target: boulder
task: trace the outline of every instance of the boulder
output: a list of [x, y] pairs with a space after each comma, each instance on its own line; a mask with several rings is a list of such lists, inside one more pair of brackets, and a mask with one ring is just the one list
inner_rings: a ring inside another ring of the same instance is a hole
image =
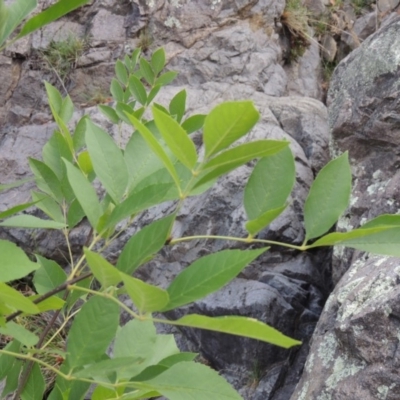
[[[359, 251], [334, 249], [333, 277], [337, 284], [326, 304], [313, 336], [311, 347], [303, 375], [292, 396], [291, 400], [354, 399], [398, 399], [400, 395], [400, 382], [397, 371], [399, 338], [399, 287], [400, 259], [391, 257], [375, 256]], [[399, 100], [400, 71], [399, 66], [400, 55], [399, 50], [400, 42], [397, 33], [400, 27], [400, 18], [398, 17], [369, 38], [356, 50], [340, 63], [333, 76], [328, 98], [329, 108], [329, 122], [332, 134], [331, 149], [335, 155], [348, 150], [353, 168], [354, 182], [351, 203], [349, 208], [338, 224], [340, 231], [355, 228], [372, 218], [384, 213], [398, 213], [400, 206], [399, 183], [400, 175], [398, 171], [400, 149]]]

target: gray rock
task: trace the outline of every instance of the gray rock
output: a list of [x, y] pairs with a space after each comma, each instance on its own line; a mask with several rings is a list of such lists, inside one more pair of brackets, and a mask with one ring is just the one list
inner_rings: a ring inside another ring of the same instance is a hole
[[330, 34], [326, 34], [323, 36], [322, 43], [322, 53], [323, 57], [326, 61], [331, 62], [335, 59], [337, 51], [337, 44], [334, 38]]
[[[400, 395], [400, 382], [397, 371], [399, 338], [399, 288], [400, 258], [372, 256], [360, 251], [346, 250], [335, 248], [333, 262], [333, 277], [337, 285], [326, 304], [313, 336], [310, 350], [303, 375], [292, 396], [292, 400], [350, 399], [397, 399]], [[372, 218], [384, 213], [397, 213], [400, 208], [399, 181], [399, 124], [398, 120], [399, 100], [399, 39], [397, 33], [400, 26], [400, 18], [398, 17], [371, 36], [356, 50], [340, 63], [334, 74], [329, 94], [329, 121], [332, 132], [331, 150], [336, 154], [349, 150], [355, 180], [350, 207], [338, 223], [339, 230], [346, 230], [357, 227]]]
[[366, 256], [355, 261], [350, 270], [346, 273], [329, 298], [313, 336], [311, 347], [303, 375], [291, 399], [296, 400], [339, 399], [381, 399], [394, 400], [400, 397], [400, 380], [398, 376], [398, 359], [399, 331], [398, 323], [400, 298], [399, 285], [400, 259]]
[[[398, 66], [400, 42], [396, 33], [400, 26], [400, 17], [364, 41], [363, 45], [342, 61], [334, 73], [328, 98], [329, 108], [329, 123], [332, 130], [331, 150], [335, 155], [348, 149], [353, 167], [354, 185], [351, 206], [341, 224], [343, 228], [357, 227], [362, 223], [382, 213], [397, 213], [400, 208], [400, 197], [395, 188], [399, 178], [397, 168], [398, 163], [399, 133], [398, 111], [399, 107], [399, 85], [400, 79]], [[350, 254], [340, 261], [336, 260], [336, 281], [348, 267]], [[338, 253], [340, 259], [342, 253]]]
[[395, 9], [399, 4], [399, 0], [378, 0], [377, 4], [378, 8], [381, 13], [386, 13], [390, 11]]
[[288, 83], [285, 95], [293, 95], [311, 97], [321, 101], [322, 96], [322, 92], [319, 81], [319, 77], [321, 72], [321, 68], [319, 46], [317, 42], [312, 41], [310, 45], [306, 50], [303, 56], [298, 59], [297, 62], [294, 62], [289, 66], [284, 67], [288, 77]]

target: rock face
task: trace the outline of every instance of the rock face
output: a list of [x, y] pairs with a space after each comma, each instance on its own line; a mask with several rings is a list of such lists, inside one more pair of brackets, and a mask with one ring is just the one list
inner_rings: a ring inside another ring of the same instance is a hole
[[[80, 105], [78, 94], [88, 90], [89, 84], [109, 82], [113, 75], [113, 60], [136, 47], [142, 39], [135, 38], [145, 24], [158, 45], [164, 45], [169, 61], [168, 67], [180, 73], [175, 86], [162, 91], [157, 101], [164, 104], [184, 86], [188, 92], [188, 112], [205, 113], [224, 100], [252, 99], [260, 111], [261, 120], [245, 140], [269, 139], [288, 139], [296, 159], [297, 181], [289, 207], [282, 216], [261, 233], [259, 237], [299, 244], [303, 241], [302, 210], [313, 177], [329, 159], [327, 115], [325, 106], [317, 100], [320, 96], [317, 72], [311, 75], [306, 71], [319, 69], [319, 55], [316, 47], [309, 50], [297, 69], [284, 68], [282, 43], [273, 22], [282, 14], [284, 3], [272, 0], [215, 2], [204, 1], [165, 1], [136, 2], [120, 1], [116, 8], [113, 1], [99, 1], [35, 35], [20, 57], [27, 57], [19, 61], [4, 57], [0, 67], [4, 69], [2, 79], [10, 81], [14, 68], [18, 67], [12, 89], [5, 91], [3, 115], [6, 121], [1, 130], [0, 163], [4, 181], [12, 181], [26, 176], [28, 169], [26, 155], [40, 158], [41, 148], [51, 134], [53, 127], [40, 81], [43, 76], [55, 80], [37, 64], [31, 69], [33, 61], [28, 54], [48, 44], [49, 36], [84, 32], [92, 36], [91, 45], [76, 62], [77, 67], [63, 84]], [[298, 380], [308, 351], [308, 343], [329, 290], [329, 251], [318, 251], [308, 255], [272, 249], [249, 267], [234, 281], [220, 292], [190, 306], [171, 313], [167, 317], [176, 317], [190, 311], [211, 315], [240, 315], [258, 318], [303, 341], [301, 349], [285, 350], [255, 341], [202, 331], [186, 330], [179, 333], [180, 346], [200, 352], [208, 363], [223, 373], [247, 399], [273, 400], [287, 400]], [[175, 227], [174, 235], [210, 234], [244, 236], [245, 213], [242, 204], [243, 190], [251, 169], [247, 165], [224, 178], [208, 193], [188, 200], [182, 209]], [[193, 241], [166, 248], [150, 263], [137, 273], [146, 280], [165, 286], [185, 267], [203, 255], [227, 248], [244, 248], [232, 242], [218, 241]], [[65, 246], [61, 235], [17, 230], [1, 230], [0, 237], [13, 240], [25, 248], [64, 263]], [[172, 205], [166, 204], [144, 214], [109, 251], [111, 258], [116, 256], [124, 243], [138, 228], [164, 215]], [[31, 182], [22, 187], [0, 194], [0, 208], [4, 209], [28, 200]], [[84, 243], [89, 227], [83, 224], [71, 233], [72, 248], [78, 253]], [[94, 107], [77, 112], [76, 119], [84, 112], [89, 113], [93, 120], [112, 132], [112, 127]], [[280, 97], [295, 93], [314, 97]], [[105, 24], [110, 27], [113, 36], [101, 29]]]
[[[400, 259], [368, 255], [358, 251], [334, 249], [333, 278], [339, 282], [327, 302], [314, 334], [304, 373], [291, 399], [295, 400], [356, 399], [398, 399], [400, 395], [400, 380], [398, 375], [399, 317], [399, 298]], [[400, 18], [397, 18], [368, 39], [339, 65], [334, 74], [329, 95], [329, 122], [332, 133], [332, 148], [335, 153], [349, 151], [355, 177], [351, 205], [347, 213], [338, 224], [343, 229], [357, 226], [381, 213], [397, 213], [400, 208], [398, 167], [399, 163], [400, 125], [397, 118], [400, 109], [399, 98], [400, 70], [400, 41], [397, 33], [400, 28]]]
[[[118, 132], [95, 107], [85, 108], [95, 102], [81, 95], [108, 97], [108, 86], [114, 74], [115, 59], [139, 46], [165, 46], [169, 67], [181, 73], [174, 85], [161, 92], [157, 101], [165, 105], [182, 87], [188, 90], [188, 112], [205, 113], [224, 100], [253, 99], [262, 119], [245, 140], [267, 139], [288, 139], [295, 157], [297, 177], [289, 208], [261, 234], [261, 238], [301, 244], [304, 238], [302, 219], [303, 204], [314, 176], [329, 159], [329, 140], [326, 108], [321, 102], [319, 47], [313, 43], [296, 63], [287, 65], [288, 41], [278, 24], [285, 4], [274, 0], [170, 0], [98, 0], [8, 49], [0, 58], [0, 156], [1, 184], [29, 176], [26, 156], [40, 158], [41, 148], [54, 130], [41, 81], [46, 79], [68, 91], [80, 109], [75, 115], [75, 121], [85, 113], [113, 134]], [[227, 377], [247, 400], [289, 400], [300, 377], [309, 348], [309, 341], [331, 286], [331, 251], [320, 250], [304, 254], [272, 248], [221, 291], [191, 305], [169, 313], [167, 317], [178, 317], [190, 311], [210, 315], [240, 315], [259, 318], [287, 334], [303, 341], [301, 348], [288, 351], [254, 341], [204, 331], [184, 330], [177, 332], [182, 349], [198, 350], [207, 362]], [[395, 359], [397, 313], [396, 298], [396, 260], [379, 258], [364, 259], [362, 254], [335, 251], [335, 278], [337, 282], [353, 261], [353, 265], [333, 295], [317, 330], [305, 375], [292, 398], [305, 399], [396, 398], [396, 384], [391, 370], [380, 379], [377, 372], [386, 360]], [[350, 216], [341, 221], [340, 226], [355, 225], [381, 212], [394, 212], [400, 209], [400, 201], [395, 191], [397, 175], [398, 118], [399, 24], [397, 19], [368, 40], [340, 65], [333, 79], [330, 97], [330, 123], [333, 135], [332, 147], [336, 152], [350, 150], [356, 179]], [[210, 234], [241, 237], [245, 235], [242, 192], [252, 168], [244, 166], [223, 179], [210, 191], [185, 203], [174, 228], [174, 235]], [[195, 240], [163, 249], [157, 257], [138, 271], [140, 277], [164, 287], [184, 268], [203, 255], [228, 248], [244, 248], [232, 242]], [[71, 35], [91, 38], [67, 78], [62, 81], [43, 65], [41, 54], [51, 40], [63, 40]], [[0, 237], [13, 240], [26, 249], [65, 264], [66, 248], [61, 234], [1, 229]], [[110, 258], [116, 257], [124, 243], [138, 228], [170, 212], [171, 204], [165, 204], [143, 214], [109, 250]], [[28, 200], [32, 183], [0, 194], [0, 211]], [[341, 378], [350, 383], [358, 373], [367, 382], [376, 380], [375, 392], [351, 392], [355, 387], [340, 387]], [[74, 252], [80, 252], [90, 228], [83, 222], [71, 235], [70, 241]], [[367, 344], [382, 340], [377, 323], [385, 325], [388, 346], [379, 343], [384, 359], [377, 350], [368, 352]], [[311, 1], [309, 6], [323, 13], [325, 1]], [[358, 351], [342, 353], [341, 346], [353, 346], [360, 343]], [[386, 279], [380, 275], [380, 268], [388, 268]], [[123, 135], [130, 135], [129, 129], [124, 128]], [[370, 29], [369, 18], [363, 29]], [[371, 364], [368, 374], [361, 373]]]

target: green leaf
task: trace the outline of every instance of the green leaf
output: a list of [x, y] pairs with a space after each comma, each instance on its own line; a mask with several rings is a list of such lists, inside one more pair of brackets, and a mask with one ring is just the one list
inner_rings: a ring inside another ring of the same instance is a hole
[[96, 296], [92, 296], [84, 305], [74, 320], [68, 336], [67, 349], [67, 359], [69, 367], [73, 369], [80, 366], [91, 363], [97, 358], [104, 354], [107, 349], [117, 330], [119, 322], [119, 306], [111, 300]]
[[307, 246], [307, 249], [310, 248], [325, 246], [341, 245], [372, 253], [385, 255], [389, 256], [400, 257], [400, 226], [385, 226], [383, 225], [370, 228], [362, 228], [343, 233], [339, 232], [329, 234], [319, 239], [311, 245]]
[[[36, 255], [40, 268], [36, 272], [33, 279], [34, 285], [36, 290], [38, 294], [44, 294], [52, 290], [62, 284], [67, 280], [67, 276], [63, 269], [53, 260], [49, 260], [41, 256]], [[64, 291], [60, 292], [55, 295], [61, 298], [64, 296]]]
[[155, 398], [160, 397], [160, 393], [157, 392], [153, 390], [135, 390], [134, 392], [130, 392], [125, 394], [118, 398], [118, 400], [130, 400], [147, 399], [151, 399]]
[[192, 169], [195, 165], [197, 161], [197, 152], [194, 144], [187, 134], [185, 130], [180, 126], [178, 122], [153, 106], [153, 114], [155, 122], [160, 133], [168, 146], [177, 159], [188, 168]]
[[159, 184], [149, 185], [140, 190], [135, 191], [125, 200], [114, 208], [104, 228], [105, 229], [113, 227], [122, 220], [142, 211], [159, 204], [171, 198], [165, 198], [172, 188], [171, 183], [167, 183], [165, 184], [161, 183]]
[[161, 335], [157, 334], [153, 322], [148, 320], [144, 321], [136, 320], [132, 320], [120, 329], [117, 334], [114, 345], [114, 355], [116, 358], [129, 357], [137, 357], [143, 359], [139, 366], [134, 364], [131, 370], [119, 371], [118, 376], [119, 380], [128, 379], [138, 374], [148, 367], [157, 364], [166, 358], [180, 353], [176, 345], [173, 335]]
[[2, 50], [1, 47], [7, 38], [14, 32], [17, 27], [37, 6], [36, 0], [16, 0], [7, 7], [2, 0], [0, 7], [0, 50]]
[[147, 95], [146, 90], [144, 86], [138, 78], [132, 75], [129, 79], [129, 88], [132, 94], [140, 104], [145, 105], [147, 101]]
[[126, 67], [129, 72], [133, 69], [134, 69], [135, 66], [131, 64], [131, 58], [126, 54], [124, 57], [124, 63]]
[[26, 178], [24, 179], [18, 180], [18, 181], [6, 184], [0, 184], [0, 192], [8, 190], [14, 188], [18, 187], [28, 182], [34, 181], [33, 180], [33, 178]]
[[174, 365], [166, 371], [152, 379], [141, 383], [138, 382], [136, 386], [143, 389], [151, 389], [157, 391], [170, 400], [208, 400], [212, 399], [225, 400], [241, 400], [242, 398], [217, 372], [204, 365], [191, 362], [183, 362]]
[[131, 68], [132, 72], [133, 70], [136, 66], [140, 55], [141, 53], [141, 48], [137, 48], [132, 52], [131, 59]]
[[15, 309], [22, 311], [26, 313], [33, 314], [38, 313], [39, 311], [36, 305], [31, 302], [30, 300], [14, 289], [4, 283], [0, 282], [0, 302], [5, 303]]
[[97, 280], [101, 283], [104, 288], [117, 285], [121, 280], [120, 274], [117, 269], [100, 255], [85, 248], [84, 251], [86, 258], [88, 264], [90, 269]]
[[99, 110], [114, 124], [118, 124], [120, 121], [120, 119], [114, 108], [111, 107], [106, 105], [101, 104], [99, 105], [98, 106]]
[[151, 58], [151, 66], [155, 74], [158, 75], [163, 69], [165, 65], [166, 61], [165, 56], [165, 52], [163, 48], [158, 48], [153, 54]]
[[147, 60], [142, 57], [141, 57], [139, 61], [140, 65], [140, 71], [142, 74], [142, 75], [148, 83], [149, 85], [153, 85], [155, 80], [155, 76], [150, 64]]
[[121, 60], [117, 60], [115, 65], [115, 69], [116, 75], [119, 81], [125, 86], [129, 85], [128, 84], [128, 74], [126, 68], [124, 64]]
[[174, 166], [162, 147], [155, 138], [152, 133], [147, 127], [134, 117], [131, 115], [127, 114], [127, 116], [131, 122], [140, 133], [147, 143], [148, 145], [161, 160], [164, 164], [166, 168], [169, 172], [175, 183], [179, 191], [180, 189], [180, 181]]
[[320, 236], [327, 232], [336, 222], [340, 216], [346, 209], [349, 203], [351, 191], [351, 172], [347, 152], [336, 159], [328, 163], [318, 174], [311, 187], [304, 206], [304, 220], [306, 231], [306, 239], [309, 240]]
[[[156, 171], [164, 168], [164, 165], [157, 155], [151, 150], [142, 136], [136, 130], [132, 135], [126, 146], [124, 154], [125, 161], [127, 166], [130, 180], [129, 187], [129, 192], [141, 181]], [[149, 123], [145, 125], [151, 130], [155, 129], [155, 123]]]
[[73, 115], [74, 110], [74, 106], [71, 99], [69, 95], [67, 95], [62, 101], [61, 109], [60, 110], [59, 115], [62, 120], [67, 124], [71, 119]]
[[[133, 364], [140, 364], [143, 360], [142, 358], [134, 357], [121, 357], [123, 358], [106, 359], [93, 364], [86, 368], [74, 374], [74, 376], [81, 378], [88, 378], [92, 377], [98, 380], [101, 378], [106, 379], [110, 374], [119, 372], [120, 373], [124, 371], [129, 369], [131, 372]], [[138, 370], [142, 368], [138, 365]]]
[[109, 134], [94, 124], [89, 120], [87, 120], [86, 142], [92, 163], [97, 176], [113, 200], [118, 204], [123, 196], [128, 184], [128, 171], [121, 151]]
[[286, 336], [274, 328], [255, 319], [241, 316], [233, 316], [211, 317], [201, 315], [191, 314], [183, 317], [176, 321], [169, 321], [168, 323], [179, 326], [184, 326], [203, 329], [251, 338], [279, 346], [285, 348], [289, 348], [301, 344], [301, 342]]
[[1, 256], [0, 273], [0, 282], [7, 282], [25, 277], [30, 273], [38, 269], [39, 265], [29, 260], [24, 251], [19, 248], [15, 244], [5, 240], [0, 240], [0, 252]]
[[119, 118], [126, 123], [131, 125], [131, 123], [129, 119], [126, 114], [130, 114], [135, 115], [135, 112], [134, 112], [132, 107], [131, 106], [121, 102], [117, 102], [115, 109], [116, 112]]
[[4, 42], [7, 38], [8, 36], [6, 33], [6, 28], [7, 22], [9, 15], [9, 10], [7, 6], [5, 5], [4, 0], [0, 0], [0, 46], [2, 46]]
[[[77, 381], [68, 381], [61, 377], [62, 376], [57, 376], [55, 383], [54, 388], [50, 394], [47, 398], [47, 400], [85, 400], [85, 394], [88, 390], [91, 384], [87, 382]], [[70, 373], [69, 366], [65, 363], [61, 366], [60, 371], [65, 374]]]
[[24, 328], [24, 327], [13, 322], [8, 322], [5, 328], [0, 327], [0, 334], [12, 337], [13, 339], [17, 340], [24, 345], [29, 348], [33, 347], [37, 343], [39, 339], [36, 335]]
[[16, 215], [18, 216], [11, 217], [0, 223], [0, 226], [12, 227], [23, 228], [35, 228], [56, 229], [61, 229], [66, 227], [66, 224], [50, 220], [44, 220], [31, 215]]
[[182, 123], [182, 128], [189, 134], [190, 134], [199, 130], [203, 127], [206, 116], [207, 115], [201, 114], [191, 116]]
[[288, 146], [289, 142], [269, 140], [261, 140], [243, 144], [227, 150], [213, 158], [203, 166], [204, 175], [201, 175], [199, 180], [194, 187], [197, 187], [205, 183], [231, 171], [236, 168], [250, 161], [255, 158], [270, 156], [275, 154]]
[[19, 360], [15, 360], [15, 361], [9, 371], [7, 372], [6, 383], [3, 390], [2, 394], [3, 398], [8, 394], [15, 391], [17, 389], [21, 372], [23, 368], [23, 363]]
[[67, 217], [67, 222], [70, 229], [71, 229], [77, 225], [85, 216], [85, 214], [82, 208], [77, 200], [75, 199], [71, 204], [68, 210]]
[[[62, 161], [62, 158], [64, 158], [71, 162], [73, 161], [73, 156], [67, 142], [66, 141], [62, 134], [56, 131], [52, 136], [48, 142], [44, 145], [42, 153], [43, 159], [47, 166], [56, 174], [56, 175], [60, 182], [66, 175], [65, 166]], [[75, 140], [76, 132], [73, 139]]]
[[115, 101], [122, 102], [124, 99], [124, 93], [122, 88], [120, 84], [117, 80], [118, 79], [113, 78], [111, 82], [110, 89], [111, 94]]
[[69, 182], [79, 203], [84, 211], [89, 221], [93, 228], [96, 228], [98, 222], [102, 214], [102, 210], [95, 191], [89, 182], [80, 171], [76, 168], [70, 163], [68, 161], [64, 160], [67, 170], [67, 174]]
[[141, 265], [152, 256], [160, 250], [164, 246], [172, 228], [173, 223], [175, 219], [175, 213], [169, 216], [153, 222], [140, 230], [140, 231], [130, 238], [124, 247], [120, 255], [116, 266], [118, 270], [130, 275]]
[[[57, 310], [61, 309], [64, 305], [65, 301], [55, 295], [48, 298], [44, 300], [37, 304], [40, 313], [47, 312], [45, 311]], [[28, 297], [33, 301], [40, 297], [40, 295], [35, 295], [33, 296]]]
[[91, 397], [92, 400], [99, 400], [114, 399], [116, 398], [121, 399], [121, 397], [116, 397], [117, 395], [116, 391], [107, 387], [105, 387], [98, 385], [94, 390]]
[[32, 199], [36, 202], [36, 207], [44, 212], [53, 220], [57, 222], [65, 224], [64, 219], [60, 205], [54, 199], [47, 195], [41, 192], [37, 192], [31, 191]]
[[272, 210], [282, 207], [286, 202], [287, 198], [291, 192], [295, 181], [295, 166], [293, 156], [289, 148], [286, 148], [280, 152], [265, 158], [259, 160], [250, 177], [244, 192], [244, 205], [247, 215], [250, 220], [255, 220], [266, 212]]
[[[66, 301], [67, 305], [67, 308], [71, 310], [76, 302], [80, 299], [85, 300], [88, 294], [79, 290], [75, 289], [76, 290], [69, 290], [69, 295]], [[85, 279], [76, 283], [74, 286], [76, 286], [84, 288], [90, 288], [92, 283], [93, 279], [92, 277], [89, 277]]]
[[242, 251], [240, 250], [225, 250], [205, 256], [197, 260], [178, 275], [167, 289], [169, 295], [170, 301], [162, 311], [167, 311], [181, 306], [190, 303], [218, 290], [224, 286], [237, 276], [246, 266], [269, 248], [262, 248], [262, 249]]
[[391, 227], [400, 226], [400, 215], [384, 214], [383, 214], [367, 222], [358, 229], [363, 229], [379, 227]]
[[94, 170], [91, 158], [88, 152], [89, 151], [83, 151], [78, 155], [78, 159], [77, 159], [80, 170], [87, 176], [90, 181], [94, 180], [94, 179], [96, 175], [94, 172]]
[[[7, 375], [7, 374], [12, 367], [16, 359], [15, 357], [5, 354], [0, 354], [0, 381], [2, 381]], [[13, 340], [7, 344], [3, 349], [10, 352], [19, 353], [21, 345], [18, 341], [14, 340]]]
[[176, 119], [178, 123], [180, 123], [185, 113], [186, 107], [186, 91], [187, 90], [183, 89], [174, 96], [170, 103], [169, 108], [169, 109], [171, 116], [176, 116]]
[[226, 102], [214, 108], [205, 119], [203, 138], [206, 151], [205, 156], [208, 158], [213, 155], [226, 148], [250, 131], [259, 119], [259, 113], [254, 107], [253, 103], [249, 101], [244, 101], [240, 102]]
[[178, 74], [177, 72], [173, 71], [169, 71], [163, 74], [155, 80], [155, 85], [159, 85], [163, 86], [167, 85], [173, 81], [176, 77]]
[[42, 400], [46, 388], [46, 384], [43, 376], [39, 366], [37, 363], [34, 363], [31, 372], [24, 388], [21, 394], [21, 400]]
[[49, 104], [53, 113], [55, 112], [58, 116], [61, 110], [63, 100], [61, 95], [59, 91], [54, 86], [47, 82], [45, 82], [46, 93], [47, 93]]
[[258, 218], [248, 221], [245, 226], [247, 231], [253, 236], [254, 236], [263, 229], [267, 226], [274, 220], [286, 209], [287, 205], [286, 204], [282, 206], [275, 209], [269, 210], [259, 216]]
[[164, 290], [152, 285], [146, 283], [140, 280], [120, 272], [121, 277], [123, 281], [128, 294], [141, 314], [149, 313], [163, 309], [168, 302], [169, 298], [168, 293]]
[[30, 167], [34, 174], [36, 178], [36, 183], [39, 189], [46, 193], [55, 199], [59, 203], [63, 202], [64, 197], [61, 189], [61, 185], [59, 180], [55, 173], [45, 164], [41, 161], [29, 158]]
[[180, 362], [187, 361], [193, 361], [198, 355], [198, 353], [184, 352], [180, 352], [182, 353], [175, 354], [165, 358], [159, 362], [159, 366], [160, 365], [167, 367], [170, 367]]
[[170, 115], [168, 110], [163, 106], [161, 104], [155, 103], [154, 102], [153, 107], [154, 107], [168, 115]]
[[146, 102], [146, 104], [149, 105], [153, 100], [159, 92], [161, 88], [161, 85], [157, 85], [153, 87], [149, 93]]
[[58, 19], [77, 8], [89, 2], [89, 0], [59, 0], [59, 1], [42, 12], [28, 20], [21, 30], [17, 37], [18, 38], [25, 36], [34, 31], [44, 26], [57, 19]]
[[[86, 146], [85, 137], [87, 126], [86, 121], [90, 118], [86, 115], [79, 120], [79, 121], [75, 128], [73, 136], [73, 147], [75, 151], [76, 152], [77, 152]], [[63, 157], [69, 160], [68, 161], [72, 162], [74, 158], [68, 159], [67, 157]]]

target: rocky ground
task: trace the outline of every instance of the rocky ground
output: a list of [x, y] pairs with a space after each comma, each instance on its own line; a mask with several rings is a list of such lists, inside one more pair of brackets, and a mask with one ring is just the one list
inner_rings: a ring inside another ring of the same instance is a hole
[[[333, 155], [349, 150], [355, 180], [351, 206], [338, 225], [339, 229], [354, 227], [380, 213], [397, 213], [400, 208], [398, 185], [399, 145], [399, 96], [400, 22], [397, 14], [398, 0], [363, 1], [311, 0], [304, 3], [278, 0], [94, 0], [87, 6], [11, 47], [0, 56], [0, 161], [1, 183], [27, 177], [27, 156], [40, 157], [42, 147], [54, 130], [43, 86], [44, 78], [71, 95], [77, 107], [76, 117], [88, 112], [95, 122], [112, 129], [95, 104], [110, 102], [108, 87], [114, 73], [115, 60], [140, 45], [146, 53], [162, 45], [166, 50], [169, 68], [179, 72], [178, 80], [161, 94], [160, 104], [185, 87], [188, 92], [189, 112], [205, 112], [226, 99], [252, 99], [261, 113], [261, 120], [247, 140], [264, 138], [289, 140], [296, 160], [297, 179], [290, 207], [260, 235], [266, 238], [301, 244], [303, 240], [302, 207], [314, 176]], [[226, 376], [247, 400], [399, 399], [400, 383], [396, 370], [398, 361], [399, 327], [398, 297], [399, 261], [392, 258], [374, 257], [348, 250], [320, 250], [307, 254], [272, 249], [223, 290], [175, 314], [195, 311], [210, 315], [237, 314], [256, 317], [303, 341], [302, 348], [290, 351], [248, 340], [210, 333], [189, 330], [178, 333], [180, 346], [200, 351], [206, 361]], [[243, 167], [221, 180], [211, 192], [190, 200], [181, 211], [178, 228], [183, 235], [217, 230], [220, 235], [244, 235], [242, 193], [250, 168]], [[225, 242], [193, 242], [177, 246], [172, 253], [161, 253], [148, 267], [139, 271], [142, 277], [162, 285], [200, 255], [230, 247]], [[59, 237], [39, 232], [32, 234], [16, 230], [1, 230], [0, 236], [61, 262], [63, 245]], [[30, 188], [28, 184], [21, 188], [0, 194], [0, 210], [28, 200]], [[159, 217], [167, 206], [145, 213], [137, 223], [144, 224]], [[70, 239], [79, 250], [87, 227], [82, 225]], [[133, 226], [111, 251], [116, 253], [137, 227]], [[336, 284], [322, 314], [325, 301]]]

